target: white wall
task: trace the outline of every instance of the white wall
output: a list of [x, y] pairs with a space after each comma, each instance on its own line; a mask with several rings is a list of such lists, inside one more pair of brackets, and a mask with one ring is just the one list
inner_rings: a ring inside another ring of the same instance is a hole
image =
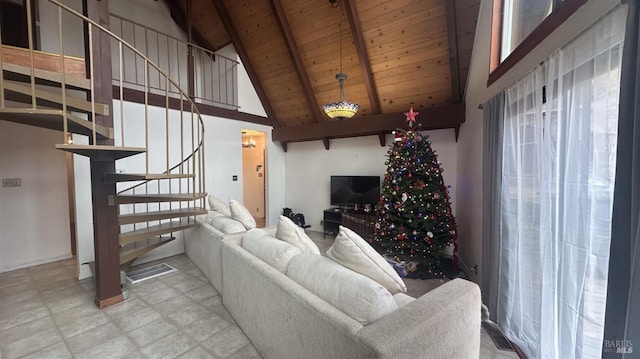
[[[371, 136], [341, 139], [331, 139], [330, 150], [325, 150], [321, 141], [315, 141], [289, 144], [285, 157], [286, 171], [285, 204], [295, 212], [304, 214], [306, 223], [312, 226], [311, 230], [324, 231], [320, 222], [323, 217], [323, 210], [330, 208], [330, 175], [378, 175], [383, 180], [387, 168], [385, 164], [389, 144], [393, 141], [393, 135], [386, 135], [387, 146], [381, 147], [377, 136]], [[455, 185], [457, 176], [456, 172], [457, 148], [453, 130], [424, 131], [429, 136], [439, 161], [442, 162], [443, 176], [446, 185], [451, 185], [450, 192], [453, 210], [455, 215], [456, 191]]]
[[70, 226], [68, 207], [66, 161], [64, 152], [54, 149], [54, 145], [63, 141], [61, 133], [50, 130], [0, 121], [0, 178], [20, 178], [22, 186], [15, 187], [0, 188], [0, 272], [3, 272], [71, 257]]
[[482, 192], [483, 112], [477, 107], [491, 98], [501, 90], [513, 84], [534, 66], [548, 57], [551, 53], [565, 44], [589, 26], [620, 1], [614, 0], [590, 0], [561, 26], [521, 61], [492, 85], [487, 88], [487, 80], [489, 72], [492, 0], [482, 0], [471, 62], [465, 99], [466, 105], [466, 122], [462, 125], [459, 138], [457, 170], [457, 187], [459, 255], [468, 268], [478, 264], [478, 273], [471, 278], [479, 284], [482, 277]]

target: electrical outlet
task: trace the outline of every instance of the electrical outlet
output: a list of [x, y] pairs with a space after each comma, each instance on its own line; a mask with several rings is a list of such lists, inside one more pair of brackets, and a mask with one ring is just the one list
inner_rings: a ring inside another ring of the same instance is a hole
[[21, 187], [21, 179], [19, 178], [3, 178], [2, 181], [2, 187]]

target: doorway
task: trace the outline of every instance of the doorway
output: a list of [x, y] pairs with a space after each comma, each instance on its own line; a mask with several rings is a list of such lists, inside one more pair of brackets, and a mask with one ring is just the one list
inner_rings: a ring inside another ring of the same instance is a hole
[[266, 209], [265, 186], [266, 170], [265, 166], [266, 142], [266, 133], [258, 131], [243, 129], [241, 133], [242, 137], [242, 158], [243, 204], [249, 210], [256, 221], [258, 227], [266, 227]]

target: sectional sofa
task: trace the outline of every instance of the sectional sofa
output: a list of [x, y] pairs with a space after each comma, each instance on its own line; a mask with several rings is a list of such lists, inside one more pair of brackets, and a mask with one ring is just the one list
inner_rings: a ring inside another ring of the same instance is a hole
[[186, 238], [187, 254], [221, 293], [225, 306], [263, 358], [478, 358], [480, 343], [480, 291], [476, 284], [460, 279], [450, 281], [418, 298], [412, 298], [402, 293], [391, 294], [386, 288], [370, 278], [338, 264], [327, 257], [301, 250], [275, 237], [276, 229], [253, 229], [246, 232], [219, 235], [211, 225], [203, 223]]

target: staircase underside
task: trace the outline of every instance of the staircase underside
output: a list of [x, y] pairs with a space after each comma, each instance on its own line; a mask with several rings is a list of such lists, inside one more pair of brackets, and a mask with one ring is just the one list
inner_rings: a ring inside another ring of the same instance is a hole
[[96, 161], [112, 161], [146, 152], [146, 148], [134, 147], [124, 147], [118, 146], [118, 147], [102, 145], [87, 145], [65, 144], [56, 144], [54, 148], [61, 150], [88, 157]]
[[182, 208], [165, 210], [148, 212], [136, 213], [120, 215], [118, 219], [120, 225], [131, 224], [141, 222], [164, 220], [173, 218], [191, 216], [195, 216], [208, 213], [207, 209], [198, 207], [188, 207], [186, 208]]
[[[0, 120], [2, 120], [60, 131], [64, 130], [63, 120], [64, 118], [64, 111], [56, 109], [44, 109], [40, 108], [36, 109], [18, 109], [6, 109], [0, 108]], [[83, 135], [92, 136], [93, 124], [86, 120], [71, 114], [67, 114], [68, 124], [68, 132], [75, 133]], [[113, 134], [112, 130], [103, 126], [96, 124], [95, 127], [97, 136], [101, 138], [112, 138]]]
[[119, 239], [120, 246], [124, 246], [134, 242], [147, 239], [169, 233], [181, 231], [198, 225], [196, 221], [183, 220], [181, 221], [172, 221], [131, 231], [120, 234]]
[[132, 195], [122, 194], [115, 196], [114, 200], [113, 202], [117, 204], [142, 203], [160, 202], [181, 201], [193, 201], [207, 197], [207, 193], [173, 193], [171, 194], [138, 194]]
[[105, 173], [105, 183], [113, 183], [131, 181], [145, 181], [150, 180], [173, 179], [190, 178], [194, 178], [194, 174], [158, 174], [118, 173]]
[[142, 247], [126, 250], [121, 251], [120, 256], [120, 265], [125, 267], [130, 265], [135, 259], [150, 251], [170, 242], [176, 238], [174, 237], [158, 237], [156, 242], [152, 244], [146, 245]]

